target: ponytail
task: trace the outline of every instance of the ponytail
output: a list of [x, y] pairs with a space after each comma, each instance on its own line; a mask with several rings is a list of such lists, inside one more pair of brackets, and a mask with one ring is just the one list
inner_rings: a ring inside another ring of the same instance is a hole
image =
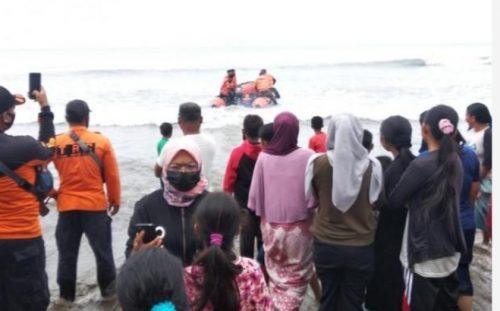
[[405, 118], [401, 116], [397, 115], [396, 116], [392, 116], [384, 120], [381, 125], [381, 134], [394, 148], [398, 150], [399, 154], [398, 158], [400, 159], [405, 169], [415, 157], [410, 149], [412, 145], [411, 143], [412, 129], [410, 122]]
[[203, 283], [199, 287], [199, 295], [193, 304], [192, 310], [199, 311], [203, 310], [207, 304], [210, 304], [214, 310], [221, 310], [236, 311], [240, 309], [240, 300], [239, 289], [235, 278], [240, 274], [242, 270], [241, 266], [235, 264], [236, 256], [232, 251], [234, 238], [238, 231], [240, 221], [239, 218], [240, 214], [239, 207], [235, 200], [230, 196], [221, 192], [215, 192], [207, 195], [199, 205], [195, 214], [194, 218], [199, 227], [199, 235], [205, 246], [204, 250], [199, 254], [195, 260], [194, 265], [201, 266], [204, 274]]
[[212, 245], [200, 254], [194, 264], [203, 267], [204, 275], [203, 283], [200, 289], [200, 294], [193, 306], [193, 310], [198, 311], [203, 310], [208, 302], [212, 305], [214, 310], [223, 310], [234, 311], [239, 310], [240, 300], [238, 287], [235, 280], [237, 275], [241, 272], [241, 267], [234, 264], [232, 255], [227, 253], [218, 246]]
[[[456, 194], [455, 183], [457, 176], [456, 163], [459, 161], [458, 146], [456, 139], [458, 115], [454, 109], [448, 106], [442, 105], [438, 105], [429, 110], [426, 116], [424, 123], [429, 126], [432, 137], [439, 142], [438, 157], [438, 168], [431, 178], [431, 182], [424, 190], [422, 206], [427, 210], [426, 217], [431, 217], [430, 210], [437, 210], [440, 212], [432, 216], [446, 219], [452, 222], [453, 213], [457, 192]], [[450, 234], [455, 234], [455, 232], [450, 232]], [[455, 228], [451, 225], [450, 228]]]
[[408, 147], [403, 147], [399, 149], [399, 158], [400, 158], [404, 169], [406, 169], [409, 165], [415, 158], [415, 157]]

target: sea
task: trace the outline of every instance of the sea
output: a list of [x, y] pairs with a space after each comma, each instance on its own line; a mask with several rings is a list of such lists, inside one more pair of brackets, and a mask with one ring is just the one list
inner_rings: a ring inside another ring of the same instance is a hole
[[[270, 123], [279, 112], [288, 111], [294, 113], [300, 121], [299, 145], [306, 147], [311, 134], [310, 119], [314, 116], [323, 116], [327, 125], [330, 117], [340, 113], [351, 113], [360, 118], [364, 127], [374, 134], [374, 155], [388, 155], [379, 142], [379, 122], [392, 115], [400, 115], [409, 119], [413, 126], [413, 151], [417, 151], [420, 145], [419, 114], [437, 104], [445, 104], [454, 107], [461, 118], [459, 129], [465, 131], [467, 126], [464, 120], [466, 108], [470, 103], [481, 102], [492, 108], [492, 49], [490, 45], [457, 45], [404, 45], [247, 47], [233, 48], [220, 47], [143, 49], [139, 48], [115, 49], [70, 49], [18, 50], [0, 49], [0, 84], [14, 93], [27, 94], [29, 72], [42, 72], [42, 84], [47, 92], [55, 118], [57, 132], [67, 131], [64, 116], [65, 103], [74, 99], [84, 99], [91, 107], [90, 128], [101, 132], [111, 139], [119, 162], [123, 199], [120, 213], [113, 217], [113, 247], [117, 268], [123, 263], [128, 224], [136, 201], [159, 187], [159, 180], [154, 177], [153, 169], [156, 157], [156, 144], [160, 137], [159, 126], [163, 121], [174, 124], [173, 136], [180, 136], [181, 132], [177, 125], [178, 105], [184, 102], [197, 102], [202, 108], [203, 120], [202, 131], [212, 134], [218, 143], [212, 183], [213, 190], [220, 190], [224, 172], [231, 149], [241, 143], [242, 118], [248, 114], [257, 114]], [[265, 68], [277, 79], [276, 86], [282, 96], [277, 106], [260, 109], [241, 107], [211, 108], [209, 103], [218, 93], [226, 70], [234, 67], [239, 83], [256, 79], [261, 68]], [[111, 310], [112, 306], [101, 303], [96, 281], [94, 256], [84, 237], [79, 259], [77, 300], [73, 308], [61, 309], [52, 303], [50, 310]], [[54, 236], [58, 213], [52, 202], [52, 212], [42, 219], [47, 257], [47, 271], [53, 302], [59, 297], [56, 279], [57, 263], [57, 250]], [[17, 107], [15, 124], [8, 133], [14, 135], [31, 135], [36, 137], [38, 132], [37, 115], [39, 108], [36, 102], [30, 101]]]

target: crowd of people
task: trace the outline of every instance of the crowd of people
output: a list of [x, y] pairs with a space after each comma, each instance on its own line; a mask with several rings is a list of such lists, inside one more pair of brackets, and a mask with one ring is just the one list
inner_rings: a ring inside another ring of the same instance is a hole
[[111, 142], [102, 134], [88, 130], [90, 107], [83, 100], [71, 100], [66, 106], [67, 132], [56, 135], [45, 89], [32, 93], [41, 108], [38, 118], [40, 129], [38, 140], [27, 136], [12, 136], [7, 134], [15, 119], [15, 107], [26, 99], [0, 86], [0, 163], [8, 168], [0, 172], [0, 304], [3, 310], [46, 310], [50, 299], [45, 263], [45, 251], [39, 216], [41, 202], [28, 188], [20, 186], [7, 170], [11, 170], [31, 184], [36, 184], [37, 169], [53, 161], [60, 179], [60, 187], [50, 194], [57, 200], [58, 218], [56, 237], [59, 254], [57, 276], [60, 303], [70, 305], [75, 300], [76, 268], [81, 237], [84, 232], [96, 257], [98, 283], [103, 299], [117, 297], [122, 310], [198, 310], [299, 310], [311, 285], [319, 310], [472, 310], [473, 288], [469, 273], [476, 227], [484, 232], [484, 244], [491, 240], [491, 116], [485, 104], [473, 103], [465, 113], [469, 129], [465, 134], [458, 131], [459, 116], [453, 107], [436, 105], [421, 115], [422, 145], [418, 155], [412, 152], [412, 126], [408, 119], [398, 115], [388, 117], [380, 124], [380, 143], [393, 156], [372, 156], [373, 136], [352, 113], [334, 115], [323, 133], [323, 118], [312, 117], [311, 126], [315, 133], [307, 148], [298, 146], [299, 121], [293, 113], [281, 112], [267, 125], [257, 114], [248, 114], [243, 121], [243, 142], [230, 153], [220, 193], [214, 190], [212, 167], [216, 151], [214, 137], [201, 131], [203, 120], [200, 106], [191, 102], [180, 104], [178, 120], [182, 135], [173, 137], [171, 124], [162, 124], [154, 173], [161, 181], [159, 188], [136, 202], [129, 224], [125, 263], [117, 276], [111, 245], [111, 216], [119, 212], [121, 195], [119, 170]]

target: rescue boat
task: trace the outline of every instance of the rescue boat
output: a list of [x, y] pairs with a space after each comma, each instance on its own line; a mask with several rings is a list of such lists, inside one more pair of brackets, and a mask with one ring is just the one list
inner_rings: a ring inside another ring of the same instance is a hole
[[[258, 93], [255, 88], [255, 81], [249, 81], [239, 84], [235, 91], [234, 102], [232, 105], [237, 105], [254, 108], [264, 108], [269, 106], [273, 104], [273, 99], [277, 105], [276, 98], [279, 98], [279, 94], [275, 91], [271, 93], [275, 93], [278, 95], [273, 98], [269, 96], [258, 96]], [[228, 106], [225, 100], [219, 96], [212, 99], [210, 103], [212, 107], [218, 108]]]

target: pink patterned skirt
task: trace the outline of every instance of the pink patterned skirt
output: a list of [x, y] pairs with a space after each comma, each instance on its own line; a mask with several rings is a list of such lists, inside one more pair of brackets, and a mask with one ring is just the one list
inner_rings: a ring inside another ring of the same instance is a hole
[[304, 299], [306, 294], [308, 284], [313, 273], [313, 262], [312, 258], [313, 250], [313, 239], [310, 231], [310, 227], [312, 223], [312, 218], [305, 220], [289, 224], [275, 224], [269, 223], [262, 219], [261, 226], [265, 255], [265, 264], [269, 276], [271, 296], [276, 307], [281, 311], [298, 310]]

